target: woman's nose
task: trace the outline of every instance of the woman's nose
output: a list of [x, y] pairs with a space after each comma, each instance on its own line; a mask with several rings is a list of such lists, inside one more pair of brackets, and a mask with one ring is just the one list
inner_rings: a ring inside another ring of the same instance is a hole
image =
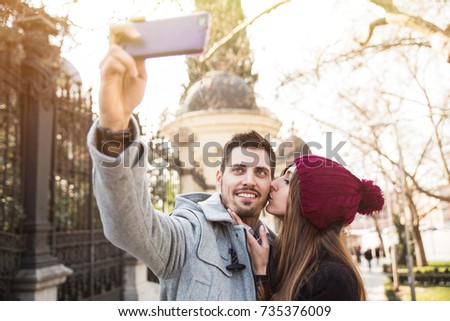
[[272, 190], [276, 191], [278, 188], [278, 182], [277, 184], [278, 179], [276, 179], [272, 181], [271, 184], [271, 190]]

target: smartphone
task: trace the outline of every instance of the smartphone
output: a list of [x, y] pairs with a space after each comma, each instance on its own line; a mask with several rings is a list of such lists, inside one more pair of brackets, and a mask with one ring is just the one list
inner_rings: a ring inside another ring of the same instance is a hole
[[129, 54], [135, 58], [142, 59], [154, 57], [160, 57], [178, 55], [199, 55], [203, 53], [206, 47], [210, 25], [210, 16], [208, 12], [202, 11], [191, 14], [170, 18], [133, 23], [141, 36], [139, 40], [123, 40], [120, 44]]

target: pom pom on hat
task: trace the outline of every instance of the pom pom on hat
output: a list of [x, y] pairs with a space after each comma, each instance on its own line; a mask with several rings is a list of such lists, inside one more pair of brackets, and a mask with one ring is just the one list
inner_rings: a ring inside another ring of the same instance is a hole
[[340, 164], [329, 159], [319, 156], [310, 154], [299, 157], [294, 160], [299, 178], [300, 196], [300, 204], [303, 216], [319, 229], [325, 229], [332, 223], [340, 221], [350, 224], [354, 219], [357, 212], [367, 215], [381, 210], [384, 204], [384, 198], [380, 188], [373, 181], [367, 180], [360, 180]]
[[357, 212], [364, 215], [372, 214], [374, 212], [382, 211], [381, 210], [384, 204], [384, 200], [382, 192], [379, 186], [375, 185], [373, 181], [369, 180], [361, 179], [361, 188], [362, 198], [359, 204]]

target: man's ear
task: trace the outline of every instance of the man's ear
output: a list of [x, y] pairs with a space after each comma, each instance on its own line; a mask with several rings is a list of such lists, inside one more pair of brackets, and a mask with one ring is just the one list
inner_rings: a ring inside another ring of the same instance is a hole
[[219, 187], [220, 188], [222, 180], [223, 173], [222, 173], [220, 169], [218, 169], [216, 173], [216, 183], [217, 187]]

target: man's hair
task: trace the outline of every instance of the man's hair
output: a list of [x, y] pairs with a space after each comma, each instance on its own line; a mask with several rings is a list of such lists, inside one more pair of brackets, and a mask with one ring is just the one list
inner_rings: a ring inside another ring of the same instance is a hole
[[248, 132], [234, 134], [230, 140], [225, 144], [223, 151], [222, 158], [222, 162], [219, 170], [223, 173], [226, 167], [230, 160], [231, 154], [233, 149], [237, 147], [252, 148], [261, 149], [265, 151], [269, 157], [270, 163], [271, 173], [271, 177], [274, 177], [276, 162], [276, 157], [275, 153], [272, 148], [270, 142], [268, 141], [258, 133], [253, 130]]

